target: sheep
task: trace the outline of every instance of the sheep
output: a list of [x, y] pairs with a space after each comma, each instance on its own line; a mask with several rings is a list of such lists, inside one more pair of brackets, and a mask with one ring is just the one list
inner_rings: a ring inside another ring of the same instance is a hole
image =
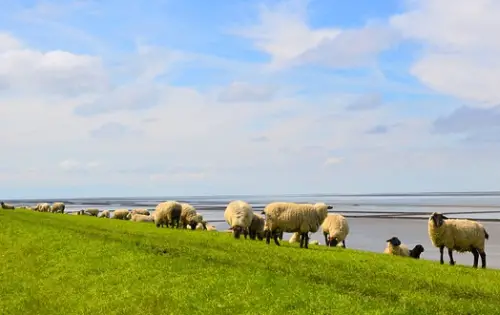
[[263, 217], [258, 214], [254, 212], [252, 220], [250, 225], [248, 229], [249, 231], [249, 236], [251, 240], [255, 240], [257, 236], [258, 240], [263, 240], [264, 236], [264, 231], [265, 221]]
[[482, 224], [472, 220], [464, 219], [451, 219], [438, 212], [433, 212], [430, 217], [428, 223], [428, 234], [432, 244], [440, 249], [440, 264], [444, 264], [443, 253], [445, 246], [448, 250], [450, 265], [455, 265], [452, 252], [455, 250], [460, 253], [467, 252], [472, 252], [474, 258], [473, 265], [474, 269], [478, 267], [479, 255], [481, 258], [482, 264], [482, 268], [486, 268], [485, 240], [489, 239], [489, 235]]
[[110, 214], [109, 210], [105, 210], [101, 212], [98, 216], [98, 217], [103, 218], [110, 218]]
[[248, 233], [248, 229], [252, 221], [253, 215], [252, 207], [247, 202], [240, 200], [231, 201], [226, 208], [224, 214], [224, 218], [230, 227], [233, 232], [234, 239], [239, 239], [242, 232], [246, 240]]
[[406, 257], [411, 257], [419, 260], [421, 253], [425, 252], [424, 251], [424, 247], [420, 244], [418, 244], [411, 250], [408, 249], [407, 245], [403, 244], [397, 237], [393, 237], [385, 241], [387, 242], [387, 246], [384, 251], [385, 254]]
[[128, 219], [128, 215], [129, 213], [128, 209], [115, 209], [113, 213], [113, 219], [127, 220]]
[[134, 209], [131, 211], [131, 215], [136, 214], [140, 214], [149, 216], [150, 214], [150, 212], [146, 209]]
[[50, 205], [51, 204], [45, 203], [40, 203], [36, 205], [35, 210], [35, 211], [44, 212], [49, 212], [51, 208]]
[[91, 209], [87, 209], [84, 211], [92, 216], [96, 216], [97, 217], [99, 213], [99, 209], [93, 208], [89, 208]]
[[197, 213], [196, 209], [191, 205], [188, 203], [180, 203], [182, 207], [180, 219], [181, 224], [184, 229], [186, 229], [188, 225], [190, 226], [192, 230], [196, 229], [198, 224], [202, 223], [203, 219], [203, 216]]
[[174, 226], [178, 228], [180, 227], [180, 219], [182, 210], [182, 206], [179, 202], [175, 201], [168, 201], [160, 203], [156, 206], [155, 211], [154, 219], [156, 227], [163, 227], [164, 224], [167, 228], [170, 224], [174, 229]]
[[154, 218], [149, 215], [146, 215], [135, 213], [131, 215], [131, 219], [129, 220], [136, 222], [154, 222]]
[[0, 205], [2, 209], [10, 210], [14, 210], [16, 208], [12, 205], [8, 204], [6, 204], [2, 201], [1, 200]]
[[315, 233], [328, 215], [328, 209], [332, 209], [332, 206], [326, 205], [325, 203], [307, 204], [301, 204], [289, 202], [274, 202], [267, 205], [262, 213], [266, 215], [266, 243], [270, 245], [270, 239], [272, 235], [276, 245], [280, 246], [277, 231], [284, 232], [297, 232], [301, 235], [300, 242], [300, 247], [308, 248], [309, 237], [308, 234], [310, 232]]
[[65, 204], [62, 202], [54, 202], [51, 207], [52, 214], [53, 213], [60, 213], [64, 214], [65, 208]]
[[208, 224], [206, 224], [206, 230], [209, 231], [217, 231], [217, 228], [215, 226]]
[[346, 218], [339, 214], [328, 214], [326, 218], [321, 225], [325, 239], [325, 245], [329, 247], [335, 247], [340, 242], [342, 242], [342, 247], [345, 248], [345, 240], [349, 232], [349, 226]]

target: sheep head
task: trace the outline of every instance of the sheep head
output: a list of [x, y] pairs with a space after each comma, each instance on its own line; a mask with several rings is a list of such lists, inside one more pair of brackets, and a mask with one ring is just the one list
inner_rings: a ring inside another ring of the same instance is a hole
[[419, 259], [421, 254], [422, 253], [424, 252], [424, 248], [421, 244], [417, 244], [411, 251], [410, 249], [410, 257], [414, 258]]
[[328, 241], [326, 245], [326, 246], [335, 247], [336, 247], [338, 243], [338, 239], [335, 237], [328, 237]]
[[434, 224], [434, 226], [438, 228], [442, 226], [444, 224], [444, 220], [449, 219], [441, 213], [437, 212], [433, 212], [429, 220], [432, 220]]
[[400, 246], [401, 244], [401, 240], [400, 242], [399, 238], [395, 237], [393, 237], [385, 241], [390, 243], [394, 246]]

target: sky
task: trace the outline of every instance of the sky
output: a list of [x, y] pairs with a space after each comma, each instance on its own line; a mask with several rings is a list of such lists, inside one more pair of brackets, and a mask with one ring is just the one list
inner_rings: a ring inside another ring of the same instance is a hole
[[500, 58], [500, 41], [496, 40], [500, 27], [500, 0], [389, 0], [385, 1], [297, 0], [212, 0], [162, 0], [140, 1], [67, 0], [63, 1], [3, 0], [0, 15], [0, 198], [21, 198], [243, 194], [348, 193], [500, 190]]

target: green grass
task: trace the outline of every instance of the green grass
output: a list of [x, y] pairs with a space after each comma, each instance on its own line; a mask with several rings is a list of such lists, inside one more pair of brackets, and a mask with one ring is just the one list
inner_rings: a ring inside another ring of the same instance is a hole
[[0, 314], [191, 314], [413, 314], [496, 314], [500, 308], [500, 271], [475, 269], [469, 267], [440, 265], [436, 262], [404, 258], [340, 248], [327, 249], [322, 246], [312, 246], [307, 250], [282, 242], [283, 246], [266, 245], [264, 241], [234, 240], [228, 233], [163, 229], [157, 229], [154, 224], [17, 210], [0, 210]]

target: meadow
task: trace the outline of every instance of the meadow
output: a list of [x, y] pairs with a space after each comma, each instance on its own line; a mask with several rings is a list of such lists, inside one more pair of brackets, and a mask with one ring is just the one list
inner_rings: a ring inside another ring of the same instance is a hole
[[157, 228], [152, 224], [91, 217], [44, 213], [18, 209], [0, 211], [0, 314], [253, 314], [332, 314], [337, 313], [362, 314], [495, 314], [500, 307], [500, 270], [474, 269], [468, 266], [441, 265], [435, 261], [418, 260], [356, 250], [311, 245], [309, 249], [300, 249], [297, 244], [282, 242], [282, 246], [266, 245], [264, 241], [236, 240], [228, 233]]

